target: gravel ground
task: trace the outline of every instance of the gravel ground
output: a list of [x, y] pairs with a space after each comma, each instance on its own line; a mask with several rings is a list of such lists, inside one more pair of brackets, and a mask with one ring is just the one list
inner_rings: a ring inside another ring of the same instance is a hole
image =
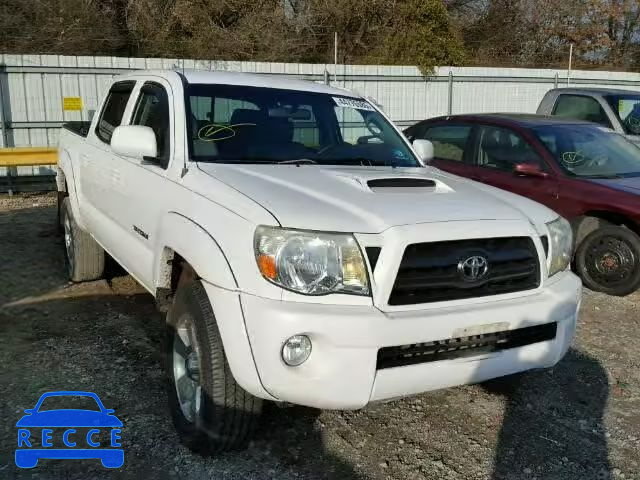
[[[640, 479], [640, 293], [620, 299], [585, 291], [577, 339], [572, 350], [555, 369], [525, 374], [517, 383], [501, 381], [429, 393], [352, 412], [321, 412], [304, 408], [267, 408], [257, 435], [247, 451], [206, 458], [192, 453], [180, 445], [169, 418], [160, 353], [163, 319], [155, 310], [152, 298], [118, 268], [111, 264], [109, 280], [71, 286], [65, 279], [61, 238], [56, 235], [54, 197], [50, 194], [0, 198], [0, 422], [0, 478], [122, 478], [319, 479], [327, 478], [420, 479]], [[96, 460], [70, 461], [44, 460], [33, 470], [20, 470], [14, 466], [17, 431], [15, 424], [25, 408], [32, 408], [40, 394], [53, 390], [86, 390], [96, 392], [124, 423], [122, 435], [126, 464], [119, 470], [105, 470]]]

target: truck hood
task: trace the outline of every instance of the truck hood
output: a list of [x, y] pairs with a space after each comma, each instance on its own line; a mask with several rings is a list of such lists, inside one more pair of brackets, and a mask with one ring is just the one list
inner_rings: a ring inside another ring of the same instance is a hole
[[632, 177], [616, 179], [593, 179], [588, 180], [617, 190], [625, 191], [634, 194], [640, 195], [640, 176], [636, 177]]
[[364, 233], [379, 233], [393, 226], [422, 223], [481, 220], [524, 220], [535, 223], [547, 221], [555, 217], [550, 210], [530, 200], [431, 168], [348, 167], [311, 165], [247, 165], [199, 163], [198, 168], [203, 172], [237, 190], [267, 209], [283, 227], [317, 230]]
[[626, 139], [637, 145], [640, 145], [640, 136], [638, 135], [634, 135], [629, 134], [625, 135]]

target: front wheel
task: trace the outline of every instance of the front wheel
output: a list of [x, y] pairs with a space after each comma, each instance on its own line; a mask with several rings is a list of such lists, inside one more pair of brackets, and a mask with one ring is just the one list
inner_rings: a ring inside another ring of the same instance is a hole
[[167, 317], [166, 367], [169, 384], [169, 402], [174, 423], [183, 442], [187, 447], [200, 453], [212, 453], [241, 448], [245, 446], [259, 418], [262, 407], [262, 400], [250, 394], [237, 384], [229, 367], [213, 310], [203, 286], [196, 280], [179, 286]]
[[637, 290], [640, 286], [640, 237], [630, 230], [624, 227], [614, 226], [604, 226], [586, 236], [577, 249], [575, 259], [576, 269], [584, 284], [590, 289], [612, 295], [621, 296], [627, 295]]

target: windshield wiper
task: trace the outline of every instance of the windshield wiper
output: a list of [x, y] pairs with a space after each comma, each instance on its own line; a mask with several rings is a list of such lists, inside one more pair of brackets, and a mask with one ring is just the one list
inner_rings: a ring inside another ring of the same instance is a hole
[[197, 160], [198, 162], [207, 163], [232, 164], [274, 164], [279, 162], [273, 159], [263, 158], [252, 158], [230, 159], [213, 159], [201, 158]]
[[338, 165], [349, 165], [372, 166], [386, 166], [386, 164], [374, 164], [369, 158], [363, 157], [349, 157], [345, 158], [323, 159], [319, 162], [323, 164]]
[[619, 175], [615, 174], [595, 174], [591, 175], [580, 175], [581, 178], [594, 179], [617, 179], [624, 178]]
[[307, 158], [299, 158], [301, 159], [284, 160], [275, 162], [275, 163], [282, 164], [294, 164], [298, 166], [305, 164], [318, 164], [318, 162], [314, 160]]

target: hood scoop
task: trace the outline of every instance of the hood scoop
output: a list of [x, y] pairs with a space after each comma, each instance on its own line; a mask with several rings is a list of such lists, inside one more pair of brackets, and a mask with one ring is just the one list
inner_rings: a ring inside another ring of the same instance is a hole
[[401, 177], [396, 177], [392, 178], [381, 178], [369, 180], [367, 182], [367, 186], [374, 192], [382, 191], [389, 192], [414, 192], [420, 189], [434, 190], [437, 186], [437, 184], [434, 180], [421, 178]]

